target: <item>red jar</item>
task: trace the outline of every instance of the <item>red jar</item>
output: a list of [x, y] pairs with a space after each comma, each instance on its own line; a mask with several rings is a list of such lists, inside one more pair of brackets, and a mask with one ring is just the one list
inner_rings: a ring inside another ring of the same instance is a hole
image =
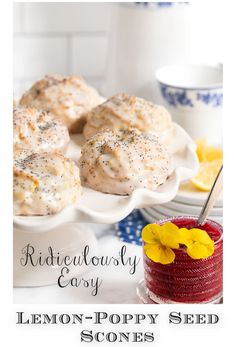
[[191, 258], [186, 252], [184, 247], [173, 251], [175, 252], [175, 259], [173, 263], [165, 265], [151, 261], [144, 253], [144, 267], [145, 281], [147, 293], [150, 299], [156, 303], [208, 303], [219, 302], [222, 297], [223, 277], [223, 229], [221, 225], [212, 220], [208, 220], [201, 226], [197, 225], [197, 219], [193, 217], [173, 217], [159, 222], [158, 224], [163, 224], [168, 221], [170, 221], [179, 227], [192, 228], [197, 228], [205, 230], [214, 241], [215, 245], [213, 255], [205, 259], [196, 260]]

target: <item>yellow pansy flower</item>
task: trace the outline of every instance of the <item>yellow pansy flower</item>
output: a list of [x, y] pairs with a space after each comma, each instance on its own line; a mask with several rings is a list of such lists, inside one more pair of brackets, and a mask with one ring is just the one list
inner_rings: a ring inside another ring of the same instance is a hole
[[201, 229], [195, 228], [190, 229], [182, 228], [180, 230], [180, 243], [185, 245], [187, 248], [187, 253], [191, 258], [196, 259], [204, 259], [209, 257], [210, 256], [214, 253], [214, 242], [207, 233], [207, 232]]
[[153, 261], [157, 263], [165, 264], [169, 264], [173, 262], [175, 258], [175, 254], [173, 250], [171, 248], [164, 246], [159, 243], [155, 244], [149, 245], [151, 244], [145, 244], [144, 246], [144, 250], [147, 257]]
[[179, 241], [180, 237], [179, 233], [179, 229], [174, 223], [168, 222], [162, 225], [154, 224], [149, 224], [143, 228], [142, 233], [142, 238], [145, 244], [144, 246], [144, 250], [147, 257], [155, 262], [159, 262], [162, 264], [168, 264], [173, 262], [175, 258], [175, 254], [172, 249], [179, 249]]
[[179, 229], [175, 224], [170, 222], [167, 222], [162, 225], [154, 224], [149, 224], [144, 227], [142, 231], [142, 238], [144, 242], [144, 251], [147, 257], [153, 261], [158, 263], [165, 264], [169, 264], [173, 262], [175, 258], [175, 254], [173, 249], [178, 249], [180, 245], [185, 245], [187, 253], [191, 258], [196, 259], [204, 259], [210, 256], [214, 253], [214, 241], [210, 237], [207, 232], [201, 229], [195, 228], [189, 229], [183, 228]]

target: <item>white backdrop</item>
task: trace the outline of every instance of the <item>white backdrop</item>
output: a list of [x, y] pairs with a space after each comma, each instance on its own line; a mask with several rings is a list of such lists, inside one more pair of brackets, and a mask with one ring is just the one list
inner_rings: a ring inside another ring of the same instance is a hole
[[31, 85], [33, 81], [48, 73], [75, 74], [81, 74], [87, 79], [96, 87], [100, 89], [104, 80], [105, 72], [105, 68], [108, 46], [108, 36], [109, 32], [112, 8], [112, 4], [97, 3], [14, 3], [14, 91], [15, 97], [19, 97], [23, 90]]
[[[117, 11], [118, 4], [106, 3], [57, 3], [14, 3], [14, 94], [16, 98], [37, 79], [47, 73], [76, 74], [81, 74], [105, 96], [114, 92], [117, 88], [110, 88], [109, 77], [113, 78], [113, 73], [116, 68], [114, 57], [114, 50], [117, 42], [109, 42], [110, 38], [114, 37], [111, 31], [114, 27], [113, 19]], [[177, 58], [191, 58], [198, 62], [216, 63], [222, 61], [222, 46], [221, 5], [215, 3], [211, 6], [208, 2], [203, 4], [191, 3], [186, 25], [186, 35], [188, 35], [188, 44], [186, 52], [182, 52], [181, 37], [174, 39], [173, 50], [167, 58], [167, 62], [175, 62]], [[174, 34], [174, 30], [178, 30], [178, 24], [171, 19], [176, 16], [170, 16], [170, 21], [165, 25], [164, 36], [168, 30]], [[123, 31], [132, 29], [132, 17], [127, 28], [122, 27]], [[120, 26], [126, 26], [125, 22], [120, 21]], [[133, 62], [125, 60], [128, 65]], [[147, 33], [147, 41], [151, 39]], [[131, 41], [130, 47], [136, 43]], [[129, 3], [129, 6], [134, 6], [134, 3]], [[168, 8], [161, 10], [168, 12]], [[125, 67], [129, 72], [129, 66]]]

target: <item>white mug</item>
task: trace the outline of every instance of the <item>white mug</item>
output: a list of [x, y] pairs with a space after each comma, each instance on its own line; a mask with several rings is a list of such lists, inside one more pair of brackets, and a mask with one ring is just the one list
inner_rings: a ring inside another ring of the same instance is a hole
[[222, 140], [222, 114], [223, 92], [223, 69], [221, 64], [213, 66], [202, 64], [195, 65], [181, 64], [164, 66], [156, 71], [155, 77], [158, 84], [158, 99], [159, 103], [164, 105], [170, 112], [174, 121], [180, 124], [189, 134], [193, 139], [202, 138], [206, 138], [210, 144], [220, 145]]

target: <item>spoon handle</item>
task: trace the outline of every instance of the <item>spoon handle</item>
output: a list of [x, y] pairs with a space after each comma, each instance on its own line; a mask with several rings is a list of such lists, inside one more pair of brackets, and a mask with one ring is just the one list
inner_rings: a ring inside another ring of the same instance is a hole
[[223, 184], [223, 165], [222, 165], [217, 176], [213, 185], [205, 202], [198, 219], [198, 225], [202, 225], [207, 217], [211, 209], [214, 205], [218, 198], [218, 197], [222, 190]]

